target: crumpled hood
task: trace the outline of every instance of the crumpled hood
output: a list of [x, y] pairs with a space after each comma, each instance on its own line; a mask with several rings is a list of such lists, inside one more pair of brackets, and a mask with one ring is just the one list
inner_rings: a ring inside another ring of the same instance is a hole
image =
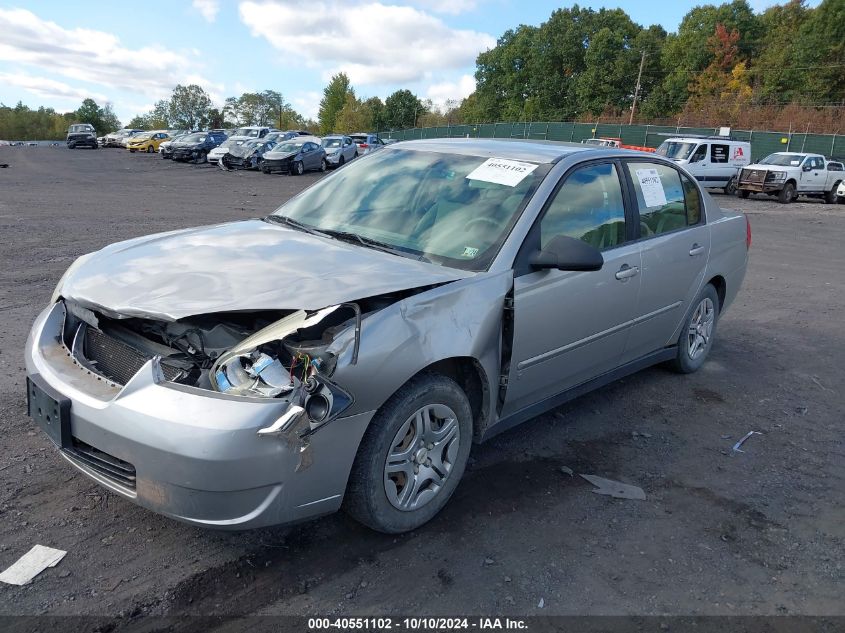
[[62, 284], [59, 294], [84, 306], [120, 315], [175, 320], [194, 315], [226, 311], [248, 311], [301, 309], [312, 310], [381, 294], [452, 281], [468, 276], [472, 273], [418, 261], [256, 220], [243, 221], [153, 235], [110, 245], [95, 253], [68, 274]]

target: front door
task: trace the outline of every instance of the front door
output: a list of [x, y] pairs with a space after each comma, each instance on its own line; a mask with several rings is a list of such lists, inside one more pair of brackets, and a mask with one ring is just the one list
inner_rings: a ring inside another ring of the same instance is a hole
[[576, 272], [556, 270], [517, 271], [514, 282], [514, 335], [508, 385], [502, 415], [508, 415], [595, 377], [617, 366], [625, 346], [636, 307], [640, 284], [640, 246], [627, 240], [627, 224], [618, 167], [612, 162], [587, 165], [576, 169], [567, 176], [552, 198], [526, 241], [526, 247], [532, 250], [546, 244], [557, 234], [581, 239], [602, 251], [605, 263], [600, 271]]
[[802, 169], [799, 182], [797, 187], [798, 191], [822, 191], [826, 183], [827, 174], [825, 168], [824, 160], [819, 157], [806, 157], [802, 165]]
[[629, 362], [674, 343], [674, 336], [687, 310], [701, 289], [710, 249], [710, 229], [704, 222], [702, 201], [698, 190], [694, 183], [674, 168], [663, 164], [641, 161], [628, 161], [625, 169], [636, 197], [639, 219], [642, 266], [641, 285], [636, 318], [623, 358], [623, 362]]

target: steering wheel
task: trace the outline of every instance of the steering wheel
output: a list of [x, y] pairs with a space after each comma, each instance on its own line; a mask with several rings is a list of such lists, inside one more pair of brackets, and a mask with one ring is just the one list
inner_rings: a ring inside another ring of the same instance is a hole
[[469, 231], [474, 226], [481, 223], [486, 223], [492, 226], [493, 228], [498, 229], [500, 225], [500, 223], [490, 218], [485, 217], [481, 216], [472, 219], [465, 224], [464, 229], [465, 231]]

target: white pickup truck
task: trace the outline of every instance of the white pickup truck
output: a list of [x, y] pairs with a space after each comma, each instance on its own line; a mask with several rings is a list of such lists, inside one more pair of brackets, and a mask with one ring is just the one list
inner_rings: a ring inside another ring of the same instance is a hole
[[809, 153], [793, 152], [776, 152], [741, 170], [736, 193], [745, 199], [752, 193], [764, 193], [777, 196], [780, 203], [790, 203], [800, 195], [815, 197], [823, 197], [827, 203], [836, 203], [836, 192], [841, 182], [845, 181], [845, 173], [842, 162], [828, 161], [822, 155]]

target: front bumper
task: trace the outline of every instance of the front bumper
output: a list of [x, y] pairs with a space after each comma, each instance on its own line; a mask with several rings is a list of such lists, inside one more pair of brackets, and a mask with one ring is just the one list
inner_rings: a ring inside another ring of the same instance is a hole
[[189, 161], [197, 159], [202, 155], [202, 149], [188, 148], [178, 148], [171, 151], [170, 155], [173, 160], [180, 161]]
[[265, 173], [289, 173], [292, 163], [292, 159], [288, 158], [275, 160], [265, 158], [261, 166], [262, 171]]
[[360, 440], [374, 412], [369, 412], [331, 421], [304, 441], [296, 434], [260, 438], [255, 432], [274, 423], [286, 410], [289, 403], [283, 399], [235, 398], [165, 381], [156, 370], [155, 360], [150, 361], [124, 386], [112, 386], [76, 363], [62, 341], [61, 333], [66, 312], [60, 301], [39, 314], [27, 341], [25, 352], [27, 375], [37, 385], [59, 394], [70, 401], [69, 423], [74, 445], [87, 447], [134, 470], [134, 487], [123, 478], [111, 476], [106, 469], [93, 467], [74, 450], [60, 450], [63, 457], [81, 472], [117, 494], [151, 510], [199, 526], [224, 529], [245, 529], [295, 522], [336, 511], [340, 507], [349, 474]]

